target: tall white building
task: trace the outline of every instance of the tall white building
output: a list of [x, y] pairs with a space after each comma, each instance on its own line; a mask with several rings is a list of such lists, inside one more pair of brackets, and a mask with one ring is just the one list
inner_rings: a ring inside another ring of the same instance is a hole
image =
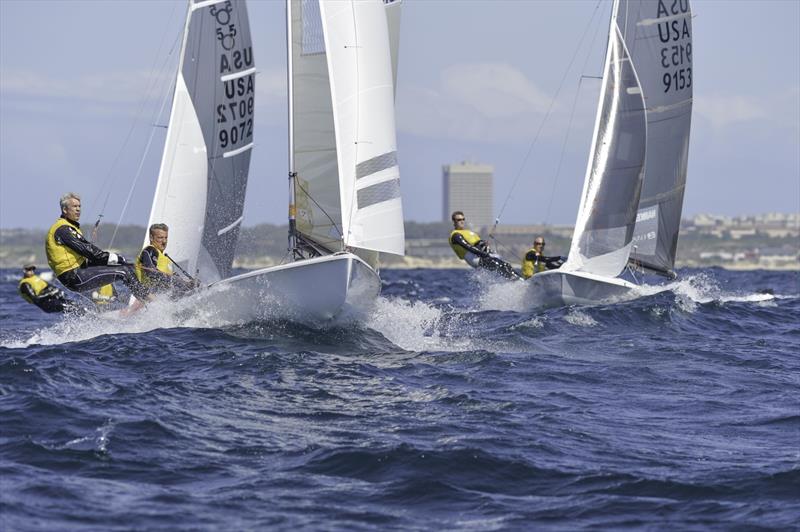
[[493, 206], [493, 167], [489, 165], [462, 162], [454, 164], [442, 166], [443, 180], [443, 220], [449, 222], [453, 211], [459, 210], [464, 212], [469, 226], [476, 228], [489, 226], [494, 223]]

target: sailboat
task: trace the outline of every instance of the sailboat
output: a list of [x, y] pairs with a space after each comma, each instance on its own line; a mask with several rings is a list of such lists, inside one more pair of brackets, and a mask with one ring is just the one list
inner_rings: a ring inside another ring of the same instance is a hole
[[289, 262], [230, 277], [243, 210], [253, 138], [253, 121], [256, 73], [245, 0], [190, 0], [167, 138], [149, 223], [166, 223], [170, 228], [169, 254], [175, 264], [209, 286], [199, 297], [199, 304], [231, 320], [249, 321], [269, 318], [330, 319], [344, 312], [367, 309], [380, 293], [379, 252], [404, 254], [404, 232], [395, 136], [394, 87], [399, 2], [375, 0], [290, 0], [286, 1], [289, 147]]
[[629, 297], [636, 294], [637, 285], [620, 278], [630, 264], [649, 272], [675, 278], [674, 265], [686, 177], [692, 104], [692, 63], [691, 12], [689, 0], [614, 0], [602, 83], [589, 160], [568, 259], [559, 269], [538, 273], [531, 279], [528, 293], [535, 306], [594, 304]]

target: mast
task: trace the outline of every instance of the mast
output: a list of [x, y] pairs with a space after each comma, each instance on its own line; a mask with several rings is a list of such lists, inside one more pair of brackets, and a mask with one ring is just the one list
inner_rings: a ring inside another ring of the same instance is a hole
[[294, 132], [293, 109], [293, 62], [292, 57], [293, 53], [292, 46], [292, 11], [291, 6], [292, 0], [286, 0], [287, 69], [287, 87], [288, 141], [288, 169], [289, 197], [288, 220], [289, 224], [288, 239], [288, 251], [294, 253], [296, 249], [296, 215], [295, 182], [296, 174], [294, 156]]

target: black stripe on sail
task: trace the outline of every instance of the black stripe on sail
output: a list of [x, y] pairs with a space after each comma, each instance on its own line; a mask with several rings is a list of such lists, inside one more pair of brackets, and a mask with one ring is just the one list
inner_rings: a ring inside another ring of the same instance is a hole
[[362, 162], [356, 166], [356, 179], [360, 179], [386, 169], [397, 165], [397, 151], [392, 151], [377, 156]]
[[398, 178], [366, 187], [357, 191], [357, 200], [358, 208], [364, 208], [382, 202], [400, 197], [400, 187]]

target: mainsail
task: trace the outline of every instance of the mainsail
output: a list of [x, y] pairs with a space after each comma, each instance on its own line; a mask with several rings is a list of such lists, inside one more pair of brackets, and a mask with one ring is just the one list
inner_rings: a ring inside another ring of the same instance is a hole
[[631, 246], [644, 169], [648, 138], [642, 88], [637, 78], [637, 71], [632, 62], [627, 41], [619, 26], [619, 19], [625, 16], [619, 8], [619, 3], [615, 2], [612, 14], [602, 87], [590, 158], [568, 260], [560, 269], [570, 271], [582, 271], [610, 277], [620, 275], [627, 263]]
[[208, 283], [229, 276], [242, 218], [253, 137], [255, 69], [247, 11], [244, 0], [192, 0], [189, 6], [167, 137], [148, 225], [155, 223], [166, 223], [170, 229], [168, 253], [182, 267]]
[[689, 1], [627, 0], [622, 2], [618, 19], [622, 34], [631, 36], [626, 40], [644, 92], [647, 116], [648, 146], [645, 174], [634, 235], [631, 259], [643, 266], [660, 273], [670, 275], [674, 265], [687, 171], [693, 88], [691, 11]]
[[395, 135], [393, 71], [386, 10], [381, 0], [337, 0], [322, 2], [318, 0], [290, 0], [291, 70], [291, 106], [293, 159], [297, 231], [330, 251], [350, 248], [403, 254], [404, 238]]

